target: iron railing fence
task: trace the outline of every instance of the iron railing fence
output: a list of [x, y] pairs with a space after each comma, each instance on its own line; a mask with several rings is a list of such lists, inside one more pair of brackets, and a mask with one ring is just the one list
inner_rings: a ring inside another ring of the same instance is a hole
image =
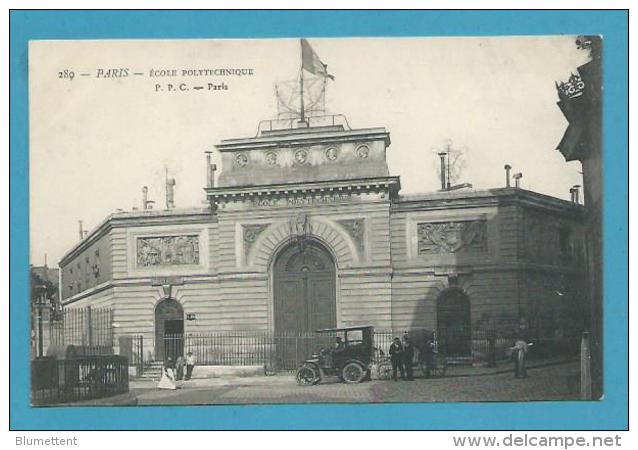
[[119, 345], [119, 355], [127, 357], [130, 367], [135, 367], [137, 377], [143, 373], [145, 361], [144, 350], [145, 352], [144, 343], [144, 335], [124, 335], [118, 337]]
[[72, 345], [80, 347], [96, 349], [93, 353], [102, 354], [109, 353], [108, 348], [113, 348], [113, 312], [111, 308], [107, 307], [89, 307], [80, 308], [70, 308], [64, 309], [56, 315], [56, 320], [52, 320], [48, 322], [49, 330], [49, 345], [61, 346]]
[[90, 356], [71, 359], [57, 359], [49, 357], [43, 357], [32, 360], [31, 381], [32, 404], [37, 406], [82, 401], [110, 396], [128, 392], [128, 362], [125, 357], [117, 355], [107, 356]]
[[[336, 333], [295, 332], [279, 333], [244, 331], [221, 332], [177, 334], [165, 334], [164, 339], [165, 355], [174, 359], [191, 351], [199, 365], [264, 366], [267, 371], [293, 371], [304, 361], [323, 348], [333, 347]], [[508, 348], [512, 346], [517, 338], [516, 333], [492, 329], [459, 330], [441, 329], [434, 332], [430, 330], [413, 328], [409, 330], [375, 330], [372, 361], [378, 363], [388, 358], [390, 346], [394, 337], [402, 339], [405, 334], [409, 335], [415, 346], [415, 362], [420, 359], [420, 350], [424, 345], [426, 339], [433, 337], [436, 351], [445, 355], [450, 364], [466, 364], [489, 363], [506, 360], [510, 355]], [[568, 354], [577, 355], [580, 338], [552, 338], [533, 339], [534, 345], [530, 350], [529, 358], [542, 358]]]
[[169, 356], [174, 360], [178, 357], [191, 351], [199, 365], [263, 366], [269, 371], [282, 371], [295, 370], [305, 360], [324, 347], [331, 347], [334, 343], [335, 335], [330, 333], [292, 332], [275, 334], [266, 332], [236, 331], [230, 332], [186, 334], [165, 334], [164, 339], [165, 356]]

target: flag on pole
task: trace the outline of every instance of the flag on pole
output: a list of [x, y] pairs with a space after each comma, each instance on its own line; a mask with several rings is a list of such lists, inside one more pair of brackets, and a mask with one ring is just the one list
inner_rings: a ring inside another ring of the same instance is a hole
[[334, 76], [327, 73], [327, 65], [323, 63], [315, 52], [310, 45], [307, 40], [302, 38], [301, 40], [302, 56], [302, 69], [303, 69], [313, 74], [322, 76], [334, 80]]

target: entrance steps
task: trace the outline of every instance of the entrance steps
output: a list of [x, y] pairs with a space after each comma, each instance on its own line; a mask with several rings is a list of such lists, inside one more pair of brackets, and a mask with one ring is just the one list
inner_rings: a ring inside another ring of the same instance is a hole
[[163, 361], [154, 361], [148, 363], [144, 365], [143, 373], [139, 378], [143, 379], [147, 379], [158, 380], [161, 378], [163, 367]]

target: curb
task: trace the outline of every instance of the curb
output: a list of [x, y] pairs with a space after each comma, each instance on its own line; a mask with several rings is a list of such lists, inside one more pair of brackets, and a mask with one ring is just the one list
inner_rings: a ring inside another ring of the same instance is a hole
[[51, 405], [50, 406], [73, 406], [77, 407], [94, 406], [137, 406], [138, 402], [137, 396], [132, 392], [130, 391], [123, 394], [119, 394], [114, 396], [95, 399], [78, 402], [67, 403]]
[[[444, 378], [457, 378], [470, 377], [487, 376], [503, 374], [513, 373], [513, 368], [501, 369], [496, 369], [492, 371], [480, 373], [451, 374], [446, 374]], [[564, 360], [550, 361], [532, 365], [527, 365], [527, 370], [548, 367], [570, 363], [579, 361], [576, 359], [566, 359]]]

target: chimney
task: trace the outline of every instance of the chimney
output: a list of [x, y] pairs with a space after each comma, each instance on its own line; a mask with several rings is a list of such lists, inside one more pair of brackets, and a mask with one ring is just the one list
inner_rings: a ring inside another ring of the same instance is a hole
[[515, 181], [515, 186], [516, 188], [520, 188], [520, 180], [523, 176], [523, 174], [519, 172], [519, 173], [514, 174], [513, 177]]
[[176, 183], [176, 182], [174, 178], [170, 178], [166, 180], [166, 205], [167, 209], [171, 209], [175, 208], [174, 195], [174, 191]]
[[447, 154], [446, 152], [440, 152], [438, 154], [440, 158], [440, 172], [441, 190], [446, 190], [446, 165], [445, 158]]
[[83, 233], [83, 238], [86, 238], [88, 235], [88, 230], [84, 230]]
[[147, 186], [143, 186], [142, 191], [142, 209], [147, 209], [148, 203], [148, 188]]
[[580, 185], [574, 185], [570, 190], [571, 195], [571, 199], [572, 203], [576, 204], [580, 204], [579, 193]]
[[510, 182], [511, 180], [510, 176], [510, 172], [512, 167], [508, 164], [507, 163], [504, 167], [506, 174], [506, 188], [512, 187]]
[[82, 240], [84, 236], [83, 229], [83, 221], [81, 220], [78, 221], [79, 227], [79, 236], [80, 240]]
[[213, 186], [213, 174], [211, 166], [211, 156], [212, 152], [210, 151], [206, 151], [206, 187], [208, 188], [212, 188]]

